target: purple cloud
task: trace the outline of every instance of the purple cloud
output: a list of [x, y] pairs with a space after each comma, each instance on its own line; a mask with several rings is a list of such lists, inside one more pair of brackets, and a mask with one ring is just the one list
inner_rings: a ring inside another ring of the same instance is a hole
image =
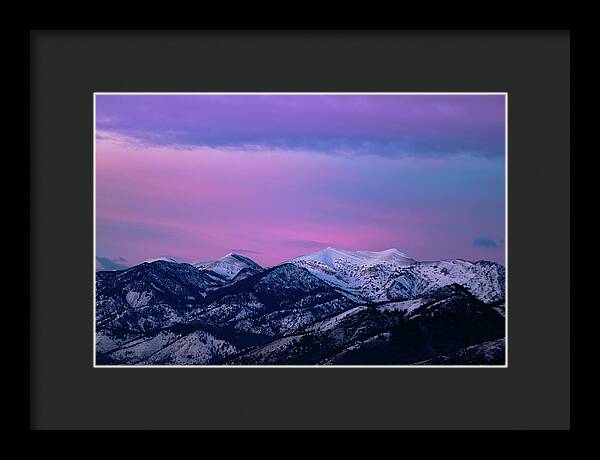
[[504, 95], [452, 95], [442, 96], [410, 95], [210, 95], [99, 95], [97, 99], [97, 128], [104, 137], [103, 131], [116, 132], [133, 138], [145, 144], [187, 147], [206, 146], [221, 148], [264, 148], [290, 150], [298, 149], [336, 154], [371, 154], [391, 157], [421, 155], [444, 157], [461, 154], [490, 157], [502, 156], [504, 152]]

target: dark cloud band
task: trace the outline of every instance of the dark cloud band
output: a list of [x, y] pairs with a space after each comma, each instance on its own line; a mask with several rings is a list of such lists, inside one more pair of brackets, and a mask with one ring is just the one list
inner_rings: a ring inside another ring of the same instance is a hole
[[221, 148], [303, 150], [334, 154], [361, 155], [367, 154], [388, 157], [420, 156], [441, 157], [463, 154], [486, 157], [496, 157], [504, 155], [504, 95], [412, 96], [408, 95], [370, 96], [353, 95], [347, 96], [284, 95], [224, 96], [197, 95], [177, 96], [142, 96], [98, 95], [97, 100], [97, 129], [121, 134], [144, 144], [187, 147], [202, 146]]

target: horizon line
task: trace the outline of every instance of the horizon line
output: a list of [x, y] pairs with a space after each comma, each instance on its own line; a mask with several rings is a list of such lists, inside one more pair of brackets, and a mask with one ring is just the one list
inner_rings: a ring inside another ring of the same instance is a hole
[[[209, 263], [221, 260], [229, 256], [239, 256], [250, 260], [263, 269], [271, 269], [291, 262], [297, 258], [320, 253], [330, 249], [341, 252], [347, 252], [354, 253], [361, 252], [382, 253], [394, 250], [403, 256], [415, 261], [409, 265], [424, 263], [447, 262], [462, 261], [474, 264], [478, 262], [485, 262], [494, 263], [505, 267], [505, 264], [496, 261], [485, 259], [471, 260], [459, 257], [446, 259], [418, 260], [406, 254], [394, 247], [379, 251], [365, 250], [354, 250], [340, 249], [329, 246], [319, 251], [303, 253], [296, 256], [271, 265], [262, 265], [257, 262], [251, 257], [237, 252], [231, 251], [224, 255], [218, 258], [207, 260], [187, 261], [171, 256], [161, 255], [163, 256], [150, 257], [138, 263], [134, 263], [123, 268], [111, 269], [95, 269], [96, 272], [107, 271], [121, 271], [130, 269], [146, 263], [164, 262], [190, 265], [195, 267], [196, 264], [200, 264]], [[119, 259], [96, 255], [96, 261], [100, 258], [110, 259], [111, 261]]]

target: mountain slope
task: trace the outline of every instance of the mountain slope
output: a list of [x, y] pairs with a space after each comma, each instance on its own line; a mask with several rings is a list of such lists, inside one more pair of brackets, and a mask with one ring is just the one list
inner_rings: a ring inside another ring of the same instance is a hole
[[[160, 363], [169, 364], [218, 362], [233, 353], [252, 345], [262, 344], [288, 333], [292, 333], [320, 319], [355, 306], [351, 301], [328, 285], [305, 270], [290, 264], [281, 265], [245, 278], [235, 283], [205, 290], [196, 302], [179, 300], [165, 296], [166, 285], [157, 282], [154, 277], [160, 272], [172, 282], [176, 274], [184, 273], [193, 277], [195, 282], [215, 283], [212, 277], [188, 264], [183, 270], [181, 265], [161, 261], [141, 266], [132, 273], [123, 273], [108, 286], [104, 275], [100, 276], [99, 300], [101, 304], [97, 332], [97, 349], [104, 361], [143, 364]], [[143, 305], [137, 306], [127, 305], [106, 318], [107, 305], [132, 296], [131, 289], [142, 289], [129, 278], [151, 285], [144, 287]], [[181, 279], [176, 286], [183, 284]]]
[[232, 358], [233, 364], [410, 364], [486, 341], [504, 337], [504, 319], [496, 310], [480, 301], [461, 286], [455, 284], [438, 289], [418, 299], [407, 301], [358, 306], [310, 325], [299, 333], [290, 335]]
[[490, 341], [460, 349], [446, 356], [442, 355], [428, 360], [416, 363], [418, 365], [501, 365], [505, 364], [505, 338]]
[[97, 320], [101, 323], [109, 316], [127, 309], [135, 309], [150, 305], [161, 305], [180, 306], [200, 301], [208, 291], [219, 287], [224, 284], [199, 271], [189, 264], [170, 262], [161, 260], [149, 263], [144, 263], [125, 270], [96, 272], [96, 306]]
[[260, 335], [275, 336], [292, 332], [320, 318], [353, 307], [354, 303], [329, 285], [307, 271], [292, 264], [283, 264], [243, 279], [236, 283], [222, 288], [207, 295], [206, 299], [207, 305], [196, 315], [211, 324], [230, 327], [236, 330]]
[[440, 355], [452, 353], [462, 348], [505, 337], [505, 320], [495, 309], [476, 298], [465, 288], [457, 284], [453, 284], [437, 289], [422, 297], [423, 304], [412, 310], [403, 320], [386, 331], [363, 341], [355, 343], [327, 361], [328, 364], [411, 364]]
[[202, 303], [206, 293], [221, 286], [223, 282], [206, 275], [189, 264], [158, 260], [150, 263], [146, 262], [131, 268], [119, 271], [96, 272], [96, 316], [97, 346], [100, 353], [114, 349], [141, 334], [145, 334], [184, 321], [197, 304]]
[[237, 348], [227, 338], [213, 331], [207, 330], [195, 324], [177, 324], [148, 334], [143, 334], [122, 343], [110, 350], [106, 350], [97, 356], [97, 363], [103, 364], [169, 365], [212, 364], [219, 363], [228, 356], [237, 352]]
[[441, 287], [456, 283], [468, 289], [474, 295], [485, 303], [492, 303], [504, 300], [505, 296], [505, 270], [503, 266], [493, 262], [484, 261], [472, 262], [458, 259], [450, 261], [419, 262], [405, 268], [400, 268], [395, 275], [385, 286], [381, 298], [390, 299], [403, 299], [416, 297]]

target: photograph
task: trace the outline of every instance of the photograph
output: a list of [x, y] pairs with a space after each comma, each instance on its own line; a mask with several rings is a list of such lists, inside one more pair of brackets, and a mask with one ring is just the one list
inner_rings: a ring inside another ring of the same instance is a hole
[[94, 298], [89, 300], [94, 367], [309, 367], [321, 369], [345, 367], [471, 368], [476, 367], [508, 367], [507, 230], [508, 92], [440, 93], [191, 93], [95, 92], [93, 96], [94, 190], [94, 266], [89, 268]]

